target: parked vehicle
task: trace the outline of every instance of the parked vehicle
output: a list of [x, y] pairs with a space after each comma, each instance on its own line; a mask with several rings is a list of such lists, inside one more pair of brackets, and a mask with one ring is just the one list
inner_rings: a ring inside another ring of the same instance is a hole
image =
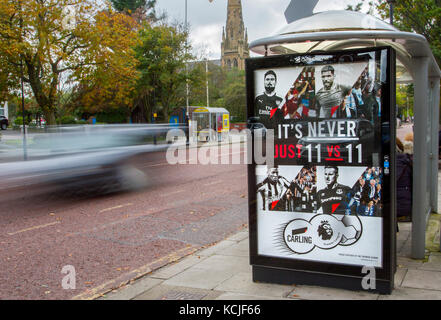
[[8, 119], [4, 116], [0, 116], [0, 126], [1, 130], [6, 130], [9, 124], [9, 123]]
[[267, 130], [265, 126], [261, 123], [252, 123], [249, 125], [249, 129], [254, 132], [255, 135], [257, 132], [261, 132], [260, 135], [264, 138], [266, 138], [266, 130]]
[[30, 126], [39, 127], [43, 127], [47, 124], [46, 123], [45, 119], [41, 118], [40, 121], [38, 121], [34, 119], [29, 123]]

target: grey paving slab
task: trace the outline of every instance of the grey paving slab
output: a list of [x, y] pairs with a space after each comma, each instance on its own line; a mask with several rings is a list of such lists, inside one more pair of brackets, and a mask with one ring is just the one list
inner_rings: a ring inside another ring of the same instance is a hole
[[249, 234], [248, 229], [247, 231], [243, 231], [239, 232], [234, 235], [227, 238], [226, 240], [235, 241], [241, 241], [245, 239], [248, 239]]
[[397, 268], [397, 272], [396, 270], [394, 281], [395, 287], [397, 287], [401, 286], [402, 283], [406, 274], [407, 274], [408, 269], [406, 268]]
[[418, 269], [423, 270], [436, 271], [440, 272], [440, 278], [441, 276], [441, 255], [433, 255], [431, 254], [428, 259], [428, 262], [422, 264]]
[[242, 272], [251, 272], [251, 268], [247, 257], [225, 256], [219, 255], [215, 255], [209, 257], [192, 268], [186, 270], [164, 282], [167, 285], [182, 286], [205, 289], [213, 289], [223, 282], [227, 280], [237, 273]]
[[237, 256], [248, 257], [249, 255], [249, 243], [248, 239], [246, 239], [239, 242], [235, 244], [218, 252], [219, 255]]
[[392, 295], [380, 295], [378, 300], [441, 300], [441, 291], [419, 289], [399, 287], [393, 290]]
[[379, 294], [361, 291], [354, 291], [322, 287], [314, 286], [297, 285], [288, 297], [292, 298], [308, 300], [375, 300], [378, 298]]
[[238, 241], [224, 240], [208, 248], [204, 249], [201, 250], [197, 252], [197, 255], [204, 256], [210, 256], [224, 249], [232, 246], [236, 244], [237, 242]]
[[397, 253], [401, 252], [401, 251], [403, 248], [407, 240], [397, 240], [396, 246], [397, 250]]
[[401, 240], [408, 240], [410, 236], [410, 231], [402, 230], [404, 231], [400, 230], [401, 231], [397, 233], [397, 242]]
[[164, 281], [164, 285], [175, 286], [179, 286], [211, 290], [218, 286], [221, 283], [227, 280], [233, 276], [235, 270], [227, 269], [223, 270], [215, 269], [210, 270], [196, 267], [193, 267], [181, 273], [176, 276]]
[[146, 277], [143, 278], [131, 284], [129, 284], [118, 290], [113, 291], [100, 298], [99, 300], [130, 300], [141, 294], [146, 291], [147, 291], [161, 283], [162, 281], [158, 279], [154, 279]]
[[170, 286], [161, 284], [148, 291], [141, 294], [135, 297], [134, 300], [213, 300], [224, 293], [211, 290], [207, 290], [195, 288], [184, 287], [174, 286]]
[[179, 261], [175, 263], [162, 268], [154, 272], [149, 276], [152, 278], [156, 278], [166, 280], [195, 265], [196, 265], [208, 257], [206, 257], [199, 255], [192, 255], [187, 257], [186, 257]]
[[403, 231], [411, 231], [412, 229], [412, 223], [410, 222], [400, 222], [398, 223], [399, 229], [399, 233]]
[[204, 260], [196, 266], [199, 269], [222, 271], [227, 270], [233, 274], [240, 272], [251, 272], [251, 267], [249, 263], [249, 259], [246, 257], [235, 256], [213, 255]]
[[398, 267], [407, 268], [414, 268], [414, 269], [422, 266], [424, 262], [421, 260], [412, 259], [408, 257], [397, 256], [397, 261]]
[[441, 277], [439, 272], [433, 271], [429, 271], [418, 269], [419, 270], [413, 269], [409, 269], [403, 281], [402, 286], [403, 287], [419, 289], [425, 289], [436, 290], [441, 292]]
[[405, 241], [405, 242], [399, 250], [397, 249], [397, 255], [403, 257], [411, 257], [411, 240], [409, 239]]
[[252, 280], [252, 272], [242, 272], [236, 274], [229, 279], [223, 282], [218, 286], [215, 289], [219, 291], [233, 292], [248, 295], [256, 295], [272, 297], [279, 298], [286, 298], [287, 296], [294, 288], [293, 286], [273, 284], [261, 283], [254, 283]]
[[[243, 294], [231, 292], [226, 292], [217, 297], [215, 300], [242, 300], [247, 301], [247, 300], [251, 301], [268, 300], [291, 300], [293, 299], [283, 298], [270, 297], [266, 296], [250, 295]], [[255, 303], [254, 306], [256, 305]]]

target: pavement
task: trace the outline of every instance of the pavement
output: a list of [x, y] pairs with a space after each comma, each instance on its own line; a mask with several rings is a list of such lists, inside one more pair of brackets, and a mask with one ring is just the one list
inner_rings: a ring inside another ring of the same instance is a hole
[[[441, 214], [432, 214], [427, 225], [426, 240], [426, 259], [418, 260], [410, 258], [411, 254], [411, 222], [399, 222], [399, 231], [397, 235], [397, 271], [395, 275], [395, 288], [389, 296], [365, 291], [353, 291], [323, 287], [303, 285], [284, 285], [261, 283], [253, 283], [252, 278], [252, 269], [249, 263], [249, 236], [247, 227], [210, 247], [202, 249], [152, 272], [115, 290], [102, 294], [96, 299], [103, 300], [441, 300], [441, 271], [440, 228]], [[441, 175], [439, 175], [439, 183], [441, 191]], [[440, 208], [441, 198], [440, 194], [438, 207]]]

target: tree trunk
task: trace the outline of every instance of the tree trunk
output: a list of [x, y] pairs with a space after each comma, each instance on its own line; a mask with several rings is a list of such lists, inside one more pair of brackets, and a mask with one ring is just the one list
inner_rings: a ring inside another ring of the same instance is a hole
[[43, 112], [45, 120], [46, 120], [46, 125], [56, 125], [56, 121], [55, 114], [54, 110], [50, 110], [50, 109], [48, 110]]
[[[43, 85], [39, 76], [40, 71], [41, 67], [38, 63], [34, 63], [31, 60], [25, 59], [25, 62], [27, 67], [28, 81], [34, 94], [34, 96], [39, 106], [43, 111], [47, 126], [56, 124], [55, 115], [55, 103], [52, 97], [52, 99], [44, 93]], [[50, 92], [56, 90], [57, 81], [52, 81], [51, 85]]]
[[164, 122], [167, 123], [169, 122], [168, 115], [168, 107], [163, 106], [162, 112], [163, 116]]

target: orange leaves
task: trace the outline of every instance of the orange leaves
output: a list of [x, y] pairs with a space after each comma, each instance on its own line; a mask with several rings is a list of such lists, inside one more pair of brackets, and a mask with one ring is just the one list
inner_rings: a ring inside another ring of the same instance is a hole
[[[140, 25], [128, 15], [114, 12], [111, 8], [107, 9], [94, 0], [28, 0], [19, 2], [15, 0], [1, 0], [0, 5], [0, 70], [6, 70], [18, 78], [21, 73], [19, 66], [22, 58], [26, 56], [27, 62], [24, 72], [28, 78], [39, 73], [40, 77], [32, 77], [34, 83], [30, 83], [40, 108], [54, 113], [55, 103], [52, 97], [57, 88], [54, 79], [66, 79], [88, 87], [87, 94], [83, 97], [85, 102], [92, 104], [97, 102], [105, 107], [115, 105], [127, 105], [131, 103], [131, 98], [138, 75], [137, 64], [133, 48], [138, 42], [137, 30]], [[66, 26], [65, 22], [70, 13], [75, 23]], [[62, 78], [61, 73], [69, 75]]]
[[81, 100], [85, 108], [89, 110], [92, 108], [96, 111], [100, 109], [112, 107], [125, 106], [131, 107], [133, 93], [138, 76], [137, 66], [138, 62], [134, 55], [133, 47], [137, 44], [138, 39], [137, 34], [137, 30], [138, 24], [130, 16], [120, 13], [116, 13], [110, 10], [106, 10], [97, 13], [95, 17], [95, 22], [94, 29], [89, 31], [91, 43], [91, 50], [87, 50], [87, 59], [94, 62], [94, 67], [90, 69], [88, 74], [83, 74], [80, 80], [81, 85], [90, 88], [84, 92]]

